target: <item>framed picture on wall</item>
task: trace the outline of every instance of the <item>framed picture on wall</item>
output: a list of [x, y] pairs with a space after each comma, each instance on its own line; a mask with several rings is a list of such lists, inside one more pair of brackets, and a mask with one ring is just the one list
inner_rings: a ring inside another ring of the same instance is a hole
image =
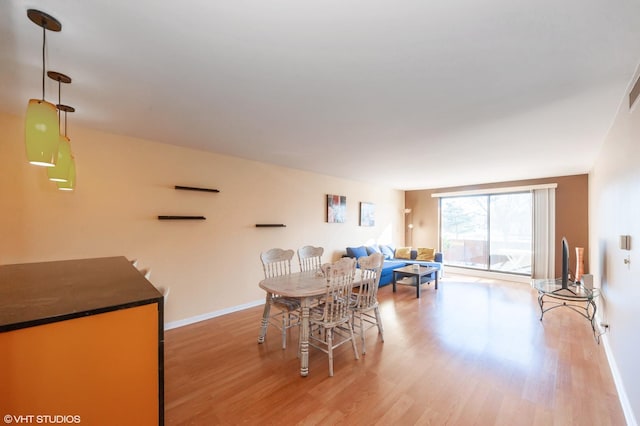
[[327, 223], [344, 223], [346, 218], [346, 196], [334, 195], [327, 195]]
[[360, 202], [360, 226], [366, 227], [370, 227], [375, 226], [375, 206], [373, 203], [365, 202]]

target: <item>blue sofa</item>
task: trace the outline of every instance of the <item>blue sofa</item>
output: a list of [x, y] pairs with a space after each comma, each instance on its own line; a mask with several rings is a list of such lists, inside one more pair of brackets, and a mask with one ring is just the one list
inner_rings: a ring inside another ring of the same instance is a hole
[[[386, 245], [374, 245], [370, 246], [347, 247], [346, 253], [346, 257], [357, 258], [371, 254], [375, 252], [381, 253], [386, 257], [382, 268], [379, 286], [381, 287], [391, 283], [393, 279], [393, 269], [417, 263], [421, 265], [437, 268], [438, 278], [442, 276], [443, 267], [442, 259], [442, 253], [438, 252], [434, 253], [434, 261], [428, 261], [416, 260], [418, 252], [417, 249], [411, 249], [411, 259], [403, 259], [395, 258], [396, 249], [392, 246]], [[426, 276], [423, 281], [431, 281], [436, 278], [432, 276]]]

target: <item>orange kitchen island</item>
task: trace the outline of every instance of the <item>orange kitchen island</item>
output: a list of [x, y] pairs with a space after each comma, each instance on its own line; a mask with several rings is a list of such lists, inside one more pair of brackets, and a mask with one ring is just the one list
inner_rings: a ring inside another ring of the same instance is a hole
[[0, 415], [6, 423], [117, 425], [162, 425], [164, 421], [163, 355], [163, 298], [161, 293], [135, 269], [125, 257], [102, 258], [58, 261], [0, 266]]

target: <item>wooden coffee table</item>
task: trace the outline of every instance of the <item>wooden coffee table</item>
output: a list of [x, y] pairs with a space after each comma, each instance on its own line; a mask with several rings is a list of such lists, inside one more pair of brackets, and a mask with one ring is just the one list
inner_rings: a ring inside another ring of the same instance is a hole
[[[416, 287], [416, 297], [420, 299], [420, 289], [421, 281], [423, 277], [428, 276], [432, 274], [435, 279], [435, 288], [437, 291], [438, 285], [438, 269], [433, 267], [427, 267], [421, 266], [417, 270], [414, 265], [409, 265], [404, 267], [398, 268], [393, 270], [393, 292], [397, 292], [396, 291], [397, 276], [404, 277], [415, 277]], [[431, 281], [433, 279], [429, 279], [427, 282]]]

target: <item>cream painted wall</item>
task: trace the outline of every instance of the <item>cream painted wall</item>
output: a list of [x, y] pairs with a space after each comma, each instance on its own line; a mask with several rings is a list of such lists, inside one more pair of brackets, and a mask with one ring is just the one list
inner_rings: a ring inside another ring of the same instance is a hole
[[[22, 118], [0, 114], [0, 169], [3, 177], [0, 181], [0, 264], [5, 264], [120, 255], [138, 259], [141, 267], [151, 267], [151, 282], [171, 289], [165, 312], [165, 322], [174, 322], [258, 301], [265, 297], [257, 285], [262, 275], [259, 253], [273, 247], [294, 248], [309, 244], [325, 247], [324, 261], [337, 260], [347, 245], [371, 242], [389, 242], [399, 245], [403, 242], [404, 192], [400, 191], [231, 157], [75, 127], [71, 121], [69, 132], [78, 170], [77, 190], [71, 193], [60, 192], [47, 180], [45, 169], [28, 165], [24, 151]], [[326, 193], [347, 196], [347, 222], [343, 224], [326, 224]], [[360, 201], [374, 202], [376, 209], [376, 227], [358, 227]], [[157, 215], [206, 215], [207, 221], [158, 221]], [[218, 194], [173, 190], [175, 184], [220, 189]], [[255, 223], [285, 223], [287, 228], [255, 229]]]
[[[631, 111], [625, 99], [589, 178], [590, 202], [590, 262], [596, 283], [601, 284], [603, 295], [600, 299], [602, 319], [611, 325], [606, 337], [625, 395], [622, 399], [629, 424], [636, 424], [640, 414], [640, 341], [638, 337], [640, 333], [640, 257], [639, 253], [640, 243], [640, 102], [636, 102], [635, 110]], [[631, 235], [631, 251], [620, 250], [619, 245], [619, 235]], [[623, 259], [629, 255], [631, 264], [625, 264]]]

